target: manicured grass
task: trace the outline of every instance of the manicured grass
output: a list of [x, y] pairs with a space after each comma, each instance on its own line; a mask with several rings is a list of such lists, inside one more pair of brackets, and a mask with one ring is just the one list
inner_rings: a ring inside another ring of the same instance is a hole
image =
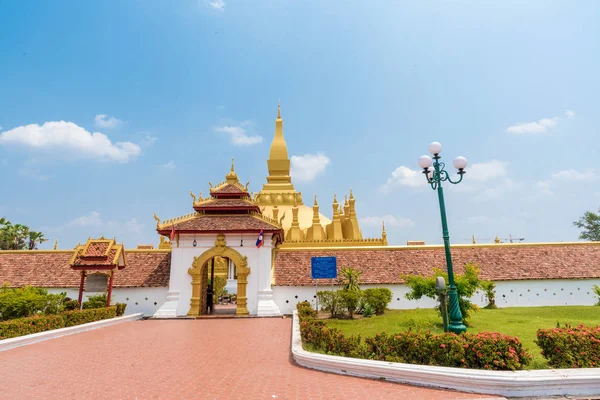
[[[536, 333], [539, 328], [554, 328], [559, 323], [563, 325], [568, 323], [575, 326], [581, 324], [596, 326], [600, 324], [600, 306], [557, 306], [555, 307], [526, 307], [504, 308], [493, 310], [481, 309], [473, 314], [469, 322], [468, 332], [496, 332], [518, 337], [534, 358], [530, 368], [535, 369], [548, 368], [546, 361], [541, 354], [539, 348], [535, 343]], [[414, 310], [397, 310], [387, 311], [385, 315], [351, 320], [326, 320], [329, 326], [336, 327], [349, 334], [359, 334], [363, 337], [373, 336], [377, 333], [384, 331], [391, 333], [403, 331], [410, 329], [417, 330], [430, 330], [436, 333], [443, 333], [441, 318], [435, 309], [416, 309]]]

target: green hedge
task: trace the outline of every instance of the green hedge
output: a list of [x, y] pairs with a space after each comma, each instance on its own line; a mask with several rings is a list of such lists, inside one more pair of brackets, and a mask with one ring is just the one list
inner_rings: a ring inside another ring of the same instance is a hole
[[301, 303], [297, 305], [300, 322], [300, 329], [303, 343], [309, 345], [312, 350], [321, 351], [328, 354], [403, 363], [497, 370], [513, 370], [522, 369], [532, 361], [531, 355], [524, 349], [518, 338], [503, 335], [498, 333], [456, 334], [448, 333], [437, 335], [428, 332], [416, 332], [410, 331], [392, 335], [382, 333], [362, 341], [360, 336], [346, 336], [340, 329], [327, 327], [323, 321], [317, 319], [316, 314], [308, 303]]
[[537, 344], [542, 350], [542, 354], [548, 361], [549, 365], [553, 368], [592, 368], [600, 366], [600, 326], [592, 327], [587, 327], [582, 324], [577, 327], [573, 327], [567, 326], [562, 328], [558, 327], [553, 329], [539, 329], [537, 332]]
[[105, 319], [114, 318], [116, 314], [116, 307], [108, 307], [110, 308], [99, 309], [79, 310], [69, 311], [54, 315], [42, 315], [0, 322], [0, 340], [56, 329], [73, 326]]
[[105, 308], [99, 308], [82, 310], [78, 310], [68, 311], [61, 314], [65, 319], [65, 327], [68, 327], [82, 324], [96, 321], [105, 319], [114, 318], [116, 315], [116, 306]]

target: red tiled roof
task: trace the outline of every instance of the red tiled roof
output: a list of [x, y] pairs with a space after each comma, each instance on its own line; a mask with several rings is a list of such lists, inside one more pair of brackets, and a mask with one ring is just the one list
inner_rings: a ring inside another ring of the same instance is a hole
[[[189, 220], [174, 224], [174, 230], [179, 233], [202, 232], [241, 232], [254, 231], [258, 232], [262, 229], [267, 232], [280, 232], [282, 228], [268, 222], [264, 221], [258, 217], [246, 214], [238, 215], [198, 215]], [[159, 234], [168, 235], [171, 231], [171, 226], [168, 226], [163, 229], [158, 231]]]
[[81, 254], [82, 257], [102, 257], [106, 256], [106, 253], [111, 243], [107, 242], [90, 242], [90, 243], [85, 253], [86, 254]]
[[250, 200], [235, 198], [216, 198], [193, 207], [197, 211], [205, 210], [209, 212], [216, 209], [221, 209], [228, 210], [226, 209], [245, 210], [252, 210], [258, 212], [260, 211], [258, 205], [253, 204]]
[[249, 193], [245, 190], [241, 188], [234, 184], [227, 183], [221, 186], [210, 190], [210, 194], [213, 195], [225, 194], [228, 195], [237, 195], [245, 197], [250, 197]]
[[[600, 278], [600, 243], [583, 243], [579, 244], [511, 245], [469, 246], [456, 246], [452, 248], [453, 267], [456, 273], [463, 273], [465, 263], [472, 262], [478, 264], [481, 269], [480, 278], [494, 281], [511, 280]], [[278, 250], [275, 256], [274, 270], [276, 285], [286, 286], [307, 285], [314, 285], [315, 281], [311, 279], [311, 256], [336, 256], [338, 269], [349, 266], [362, 271], [362, 284], [387, 284], [402, 283], [401, 274], [431, 275], [433, 268], [446, 269], [445, 258], [443, 246], [411, 249], [407, 248], [354, 249], [324, 249], [314, 250], [300, 249]]]
[[[80, 273], [72, 269], [69, 263], [75, 251], [37, 251], [0, 251], [0, 283], [9, 282], [12, 287], [20, 287], [29, 285], [48, 288], [55, 287], [62, 288], [79, 287], [80, 279]], [[127, 250], [127, 268], [116, 272], [114, 284], [115, 287], [168, 287], [169, 283], [171, 252], [167, 251], [143, 251]]]

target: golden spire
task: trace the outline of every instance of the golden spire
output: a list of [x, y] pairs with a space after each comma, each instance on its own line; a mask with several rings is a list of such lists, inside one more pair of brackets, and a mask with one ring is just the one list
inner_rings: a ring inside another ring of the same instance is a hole
[[345, 195], [344, 208], [344, 212], [345, 216], [349, 216], [350, 210], [350, 206], [349, 204], [347, 195]]
[[383, 245], [386, 246], [388, 245], [387, 238], [387, 233], [385, 229], [384, 221], [382, 221], [382, 235]]
[[278, 114], [277, 119], [281, 119], [280, 106], [280, 99], [278, 99]]
[[319, 208], [316, 193], [314, 197], [313, 214], [312, 225], [307, 229], [306, 234], [306, 240], [315, 241], [320, 241], [325, 240], [325, 232], [320, 222]]
[[226, 181], [229, 183], [233, 183], [238, 181], [238, 177], [236, 173], [235, 174], [234, 163], [234, 159], [232, 156], [232, 163], [230, 172], [226, 175]]
[[338, 209], [339, 205], [337, 201], [336, 194], [334, 194], [334, 200], [332, 206], [333, 210], [333, 214], [334, 216], [338, 213]]
[[317, 201], [317, 197], [315, 193], [313, 209], [313, 225], [316, 224], [320, 224], [319, 206]]
[[58, 248], [58, 239], [56, 239], [53, 249], [53, 250], [57, 250]]
[[472, 235], [472, 244], [476, 244], [476, 241], [474, 235]]
[[494, 242], [494, 243], [498, 244], [501, 243], [501, 242], [498, 236], [496, 236]]

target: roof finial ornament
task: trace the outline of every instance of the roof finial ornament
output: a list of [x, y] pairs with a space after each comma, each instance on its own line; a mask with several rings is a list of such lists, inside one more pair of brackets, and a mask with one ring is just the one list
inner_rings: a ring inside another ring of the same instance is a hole
[[56, 239], [53, 249], [53, 250], [57, 250], [58, 248], [58, 239]]
[[159, 226], [161, 221], [160, 220], [156, 213], [154, 213], [154, 216], [153, 216], [157, 223], [157, 227]]
[[232, 157], [232, 162], [231, 171], [232, 173], [236, 172], [234, 170], [234, 157]]
[[278, 99], [278, 113], [277, 118], [280, 119], [281, 119], [280, 108], [280, 99]]
[[472, 235], [472, 244], [476, 244], [476, 241], [474, 235]]
[[193, 204], [195, 204], [197, 200], [196, 201], [196, 196], [194, 195], [192, 191], [190, 191], [190, 195], [193, 199]]
[[317, 197], [316, 193], [314, 196], [314, 206], [318, 206]]
[[496, 236], [494, 240], [494, 243], [497, 244], [501, 243], [501, 242], [498, 236]]

